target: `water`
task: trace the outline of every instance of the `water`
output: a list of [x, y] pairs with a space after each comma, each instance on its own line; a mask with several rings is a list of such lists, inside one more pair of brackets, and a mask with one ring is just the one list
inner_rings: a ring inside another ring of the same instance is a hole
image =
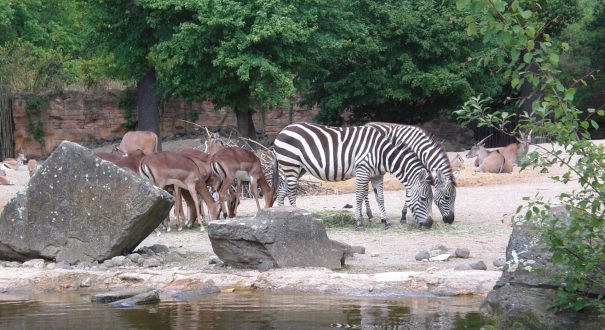
[[335, 329], [342, 328], [365, 329], [478, 329], [485, 324], [477, 311], [481, 303], [482, 298], [389, 297], [352, 297], [305, 295], [282, 295], [252, 292], [213, 295], [186, 301], [170, 301], [154, 305], [123, 309], [115, 309], [103, 304], [91, 304], [89, 296], [60, 295], [46, 296], [28, 300], [0, 301], [0, 329], [194, 329]]

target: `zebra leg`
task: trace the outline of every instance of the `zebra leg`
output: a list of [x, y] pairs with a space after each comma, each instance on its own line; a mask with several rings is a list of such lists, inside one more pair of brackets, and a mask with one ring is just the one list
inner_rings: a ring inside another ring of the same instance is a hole
[[364, 201], [365, 202], [366, 212], [366, 213], [368, 217], [368, 222], [371, 222], [371, 220], [373, 217], [373, 216], [370, 205], [369, 200], [369, 196], [367, 196]]
[[[404, 204], [402, 209], [401, 214], [400, 224], [404, 225], [408, 222], [406, 220], [407, 210], [407, 195], [405, 195], [406, 197], [404, 197]], [[404, 191], [405, 193], [405, 189], [404, 187]]]
[[362, 207], [362, 203], [367, 199], [368, 187], [369, 182], [367, 173], [363, 172], [364, 173], [356, 173], [356, 205], [355, 212], [356, 230], [363, 230], [362, 213], [361, 211]]
[[371, 179], [372, 185], [374, 187], [376, 200], [379, 206], [380, 214], [380, 218], [386, 229], [387, 229], [391, 226], [388, 221], [384, 204], [384, 195], [383, 180], [383, 176], [379, 176]]

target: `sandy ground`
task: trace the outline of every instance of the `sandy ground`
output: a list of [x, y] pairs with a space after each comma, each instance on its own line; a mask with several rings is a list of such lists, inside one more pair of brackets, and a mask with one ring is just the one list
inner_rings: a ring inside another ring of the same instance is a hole
[[[453, 225], [443, 224], [437, 208], [433, 207], [435, 226], [430, 231], [399, 225], [400, 209], [404, 196], [399, 183], [391, 177], [386, 179], [385, 203], [390, 221], [396, 225], [385, 231], [381, 225], [374, 223], [361, 232], [350, 229], [328, 229], [328, 237], [348, 244], [365, 246], [366, 253], [347, 260], [347, 266], [344, 270], [304, 269], [273, 270], [265, 273], [219, 267], [208, 264], [209, 258], [214, 255], [207, 235], [196, 229], [165, 233], [159, 236], [152, 234], [142, 242], [140, 246], [159, 244], [186, 249], [191, 255], [183, 264], [176, 267], [150, 270], [138, 269], [130, 271], [139, 274], [147, 274], [139, 281], [119, 279], [125, 271], [88, 272], [55, 270], [0, 269], [0, 293], [4, 284], [14, 286], [15, 279], [20, 279], [23, 286], [43, 287], [46, 291], [60, 286], [77, 287], [70, 282], [93, 273], [105, 287], [98, 285], [97, 289], [126, 286], [141, 282], [158, 286], [167, 285], [179, 279], [187, 279], [186, 283], [202, 277], [215, 279], [222, 287], [242, 287], [249, 286], [270, 289], [280, 288], [293, 290], [350, 293], [381, 288], [389, 292], [409, 289], [447, 295], [464, 294], [487, 294], [501, 273], [492, 266], [493, 260], [504, 256], [511, 230], [511, 218], [524, 197], [538, 194], [551, 199], [563, 192], [571, 191], [573, 186], [554, 183], [548, 177], [554, 173], [561, 173], [561, 169], [553, 168], [548, 175], [529, 169], [520, 172], [518, 168], [511, 174], [487, 174], [474, 172], [471, 165], [473, 160], [466, 160], [466, 167], [462, 169], [457, 181], [456, 217]], [[297, 206], [315, 212], [325, 210], [343, 210], [344, 204], [354, 204], [354, 181], [323, 184], [343, 193], [339, 194], [298, 197]], [[444, 244], [452, 254], [458, 246], [470, 249], [470, 259], [452, 259], [447, 262], [420, 262], [413, 258], [419, 250], [428, 249], [438, 244]], [[4, 206], [29, 179], [26, 168], [7, 174], [16, 186], [0, 186], [0, 207]], [[488, 271], [453, 271], [456, 265], [474, 262], [482, 259], [488, 266]], [[163, 150], [171, 150], [200, 146], [195, 140], [164, 142]], [[253, 200], [243, 200], [238, 210], [238, 216], [242, 217], [254, 215], [256, 208]], [[374, 197], [370, 195], [374, 213], [379, 214]], [[47, 279], [45, 286], [41, 284], [40, 277]], [[407, 222], [412, 222], [410, 213]]]

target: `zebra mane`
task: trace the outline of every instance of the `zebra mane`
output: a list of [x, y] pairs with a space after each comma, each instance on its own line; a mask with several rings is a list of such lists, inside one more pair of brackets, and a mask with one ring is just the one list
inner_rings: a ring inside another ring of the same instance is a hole
[[[394, 128], [399, 127], [408, 127], [419, 131], [426, 136], [433, 145], [438, 149], [438, 153], [445, 159], [451, 178], [452, 183], [456, 188], [456, 182], [452, 167], [444, 147], [442, 143], [435, 134], [423, 128], [417, 126], [411, 125], [393, 123], [383, 122], [371, 122], [367, 124], [375, 124], [379, 126], [392, 127]], [[431, 179], [434, 180], [432, 177], [432, 172], [431, 175]]]

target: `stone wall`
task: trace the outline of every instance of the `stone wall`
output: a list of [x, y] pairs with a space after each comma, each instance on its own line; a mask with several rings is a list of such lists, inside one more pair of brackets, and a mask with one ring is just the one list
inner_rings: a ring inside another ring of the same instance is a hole
[[[14, 133], [16, 150], [22, 149], [28, 157], [46, 156], [63, 140], [68, 140], [83, 145], [87, 145], [120, 139], [126, 131], [127, 121], [123, 110], [118, 107], [118, 101], [123, 94], [120, 90], [93, 93], [77, 92], [65, 92], [50, 96], [40, 113], [33, 120], [42, 122], [44, 129], [43, 144], [38, 143], [32, 136], [28, 129], [29, 121], [26, 110], [26, 105], [29, 97], [24, 95], [17, 96], [13, 99], [12, 108], [15, 127]], [[167, 102], [161, 110], [160, 130], [162, 137], [185, 134], [194, 130], [195, 126], [181, 121], [181, 119], [188, 120], [195, 116], [191, 114], [197, 112], [197, 124], [208, 127], [212, 129], [225, 126], [236, 127], [236, 117], [232, 111], [224, 109], [216, 109], [210, 101], [187, 103], [176, 98]], [[256, 113], [253, 117], [257, 131], [263, 132], [271, 138], [275, 137], [281, 129], [290, 123], [289, 109], [279, 109], [263, 113]], [[292, 121], [312, 121], [318, 110], [314, 108], [310, 110], [298, 107], [294, 107], [292, 114]]]

